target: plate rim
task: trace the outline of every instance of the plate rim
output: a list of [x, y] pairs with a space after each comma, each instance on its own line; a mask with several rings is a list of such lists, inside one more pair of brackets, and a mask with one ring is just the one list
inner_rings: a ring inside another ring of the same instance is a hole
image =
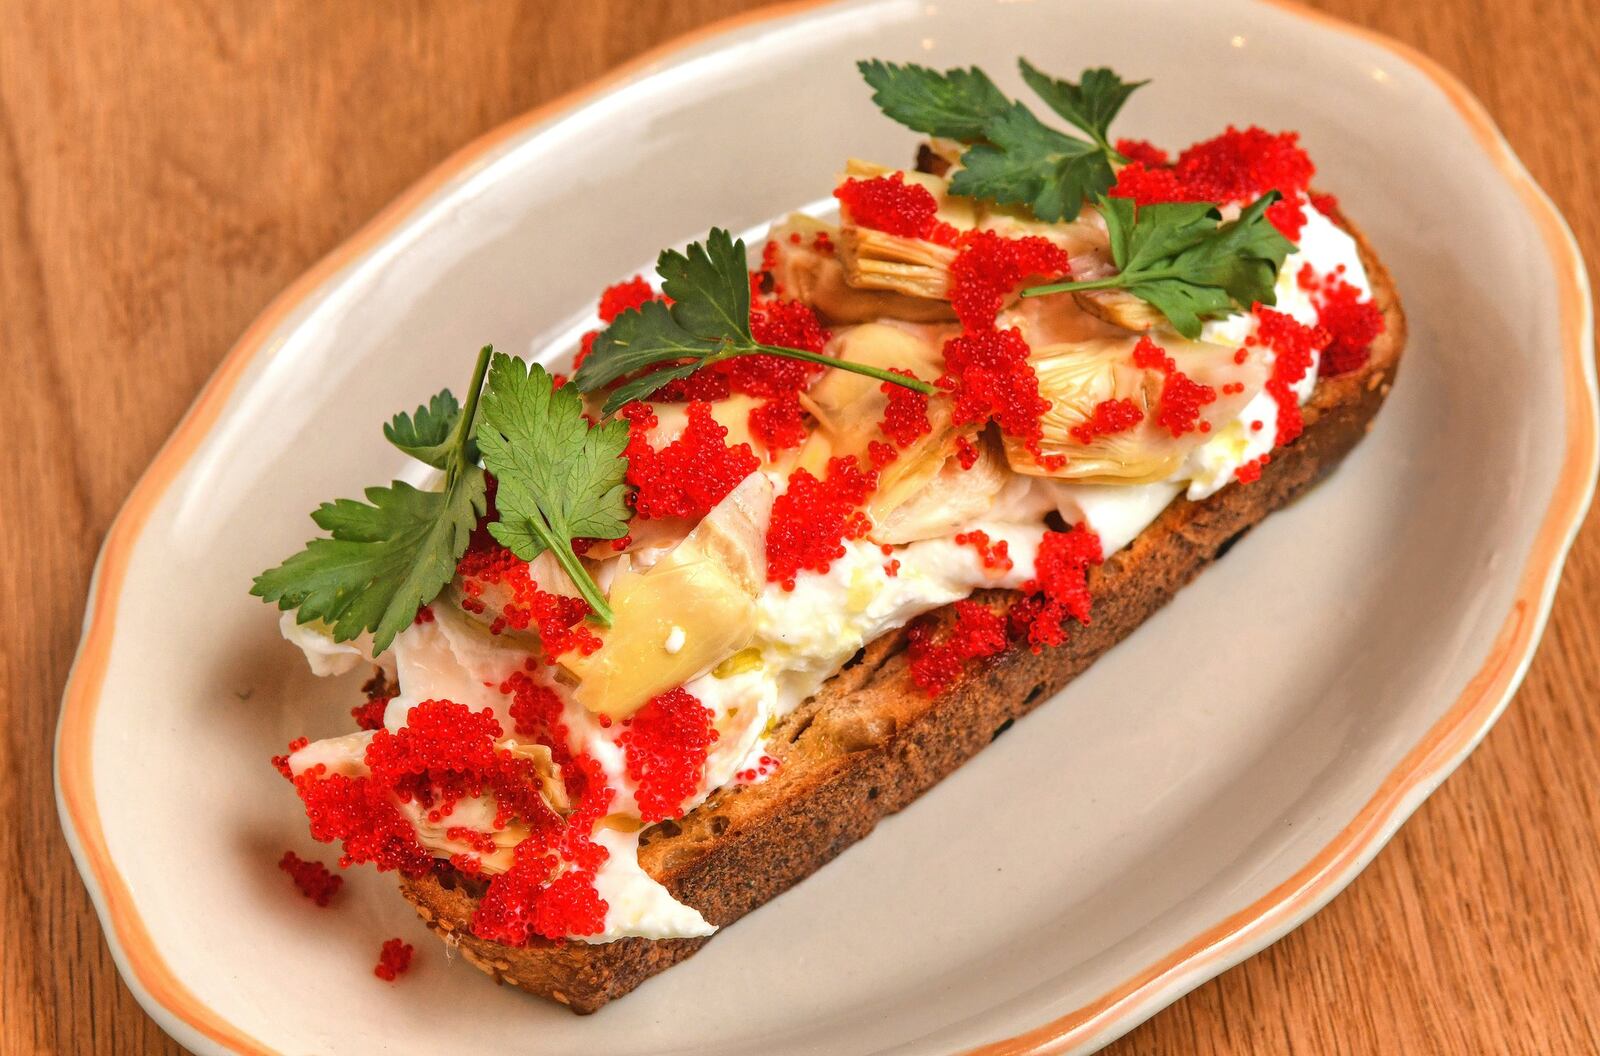
[[[1133, 1028], [1178, 997], [1287, 934], [1343, 890], [1417, 808], [1481, 741], [1506, 707], [1531, 662], [1553, 604], [1561, 568], [1591, 501], [1600, 460], [1600, 411], [1593, 358], [1593, 309], [1583, 256], [1565, 220], [1511, 148], [1482, 103], [1449, 71], [1415, 47], [1291, 0], [1252, 1], [1380, 48], [1421, 73], [1444, 94], [1535, 223], [1557, 279], [1566, 437], [1561, 469], [1495, 641], [1457, 699], [1392, 771], [1352, 820], [1289, 879], [1087, 1004], [1015, 1036], [966, 1050], [969, 1056], [1036, 1056], [1099, 1047]], [[274, 1056], [278, 1051], [243, 1032], [181, 983], [160, 955], [107, 848], [92, 785], [93, 722], [109, 665], [117, 605], [136, 543], [149, 516], [221, 415], [238, 383], [277, 330], [319, 291], [405, 224], [432, 196], [499, 146], [535, 128], [555, 121], [708, 43], [742, 30], [835, 5], [832, 0], [791, 0], [717, 20], [657, 45], [599, 77], [486, 132], [448, 156], [277, 295], [232, 346], [134, 486], [107, 532], [92, 573], [79, 645], [64, 689], [53, 752], [58, 817], [119, 972], [142, 1007], [170, 1034], [192, 1049]]]

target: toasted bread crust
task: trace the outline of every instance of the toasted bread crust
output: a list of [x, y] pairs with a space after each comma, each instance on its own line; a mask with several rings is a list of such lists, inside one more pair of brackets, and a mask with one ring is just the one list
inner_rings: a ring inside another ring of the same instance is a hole
[[[1331, 471], [1366, 432], [1391, 387], [1406, 336], [1406, 323], [1392, 279], [1362, 235], [1340, 216], [1339, 223], [1353, 234], [1387, 325], [1364, 369], [1321, 381], [1304, 410], [1306, 429], [1296, 441], [1275, 451], [1257, 483], [1231, 484], [1201, 503], [1179, 497], [1132, 544], [1092, 571], [1093, 623], [1074, 629], [1067, 644], [1038, 654], [1018, 645], [987, 662], [938, 698], [930, 699], [910, 681], [903, 633], [878, 639], [774, 731], [769, 750], [783, 764], [767, 782], [721, 789], [683, 819], [653, 826], [641, 841], [640, 864], [675, 895], [718, 926], [726, 926], [805, 878], [977, 753], [1011, 722], [1041, 703], [1138, 626], [1251, 527]], [[625, 939], [602, 945], [558, 941], [516, 948], [476, 938], [468, 927], [476, 901], [472, 881], [446, 871], [401, 881], [401, 889], [431, 929], [492, 977], [588, 1014], [698, 950], [708, 939]]]

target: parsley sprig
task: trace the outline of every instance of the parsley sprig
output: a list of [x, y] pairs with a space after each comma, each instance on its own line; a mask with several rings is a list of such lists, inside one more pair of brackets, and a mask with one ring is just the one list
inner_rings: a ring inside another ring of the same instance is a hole
[[694, 242], [683, 252], [668, 249], [660, 254], [656, 269], [671, 305], [653, 300], [618, 316], [594, 341], [591, 352], [572, 379], [577, 390], [590, 393], [620, 381], [607, 395], [603, 409], [608, 415], [631, 401], [643, 399], [668, 382], [684, 378], [703, 368], [744, 355], [765, 354], [806, 361], [869, 376], [929, 394], [935, 391], [931, 384], [873, 366], [792, 348], [763, 344], [753, 337], [750, 322], [750, 284], [745, 244], [723, 229], [713, 228], [704, 243]]
[[383, 653], [423, 606], [433, 601], [450, 581], [487, 506], [487, 469], [497, 479], [497, 519], [487, 526], [496, 539], [526, 561], [549, 549], [601, 622], [610, 625], [612, 612], [571, 546], [573, 537], [615, 539], [626, 533], [628, 515], [625, 492], [627, 425], [621, 421], [590, 428], [578, 394], [556, 386], [544, 368], [483, 348], [479, 354], [463, 406], [445, 389], [411, 413], [396, 414], [384, 428], [384, 436], [403, 452], [445, 472], [441, 489], [427, 492], [401, 481], [365, 490], [365, 501], [342, 499], [321, 505], [311, 517], [329, 536], [310, 540], [303, 550], [255, 578], [251, 593], [295, 613], [298, 623], [324, 622], [335, 641], [348, 641], [371, 631], [373, 656]]
[[1127, 82], [1108, 68], [1087, 69], [1076, 83], [1049, 77], [1021, 58], [1018, 64], [1025, 82], [1057, 113], [1090, 138], [1078, 138], [1043, 124], [1025, 104], [1008, 99], [982, 70], [975, 67], [941, 72], [913, 64], [899, 65], [873, 60], [857, 63], [861, 74], [874, 90], [873, 99], [889, 117], [917, 131], [970, 144], [961, 157], [961, 168], [951, 179], [950, 190], [953, 194], [1028, 207], [1039, 220], [1050, 222], [1076, 217], [1084, 201], [1103, 195], [1116, 183], [1113, 164], [1127, 161], [1110, 143], [1109, 125], [1134, 91], [1147, 82]]
[[1247, 205], [1236, 220], [1223, 222], [1216, 206], [1209, 203], [1162, 203], [1138, 207], [1128, 198], [1100, 198], [1096, 205], [1106, 221], [1117, 273], [1097, 280], [1059, 282], [1023, 290], [1024, 298], [1077, 290], [1124, 289], [1159, 309], [1182, 335], [1193, 340], [1200, 336], [1202, 320], [1224, 316], [1257, 303], [1274, 305], [1276, 278], [1286, 256], [1296, 248], [1265, 216], [1267, 208], [1282, 196], [1274, 190]]

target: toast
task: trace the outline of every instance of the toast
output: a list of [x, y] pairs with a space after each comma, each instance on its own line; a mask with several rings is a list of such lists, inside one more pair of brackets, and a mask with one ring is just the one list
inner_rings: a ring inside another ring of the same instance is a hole
[[[1263, 518], [1331, 472], [1369, 428], [1392, 385], [1407, 332], [1394, 282], [1364, 237], [1340, 214], [1335, 222], [1354, 237], [1386, 326], [1362, 369], [1320, 379], [1304, 410], [1305, 432], [1274, 455], [1253, 484], [1232, 483], [1202, 502], [1178, 497], [1128, 546], [1091, 571], [1092, 620], [1061, 646], [1035, 652], [1022, 642], [985, 661], [947, 691], [931, 699], [911, 681], [904, 629], [872, 641], [816, 694], [774, 728], [768, 750], [782, 765], [762, 783], [724, 787], [684, 817], [649, 827], [640, 840], [640, 865], [676, 897], [722, 928], [799, 882], [870, 832], [881, 817], [902, 809], [1119, 642]], [[518, 948], [479, 938], [468, 928], [484, 883], [441, 862], [430, 872], [401, 879], [401, 890], [431, 930], [498, 981], [559, 1002], [579, 1013], [590, 1013], [703, 947], [708, 938], [624, 938], [604, 944], [539, 940]]]

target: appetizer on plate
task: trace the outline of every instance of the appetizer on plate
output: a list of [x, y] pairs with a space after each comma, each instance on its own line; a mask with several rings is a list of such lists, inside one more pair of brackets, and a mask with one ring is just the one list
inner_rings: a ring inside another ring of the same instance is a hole
[[607, 289], [568, 374], [484, 348], [460, 399], [447, 390], [383, 426], [388, 441], [428, 468], [423, 486], [396, 481], [313, 513], [325, 535], [257, 579], [252, 592], [282, 608], [281, 628], [322, 675], [377, 662], [347, 736], [294, 744], [274, 761], [302, 800], [315, 838], [342, 845], [341, 864], [391, 869], [428, 926], [495, 978], [589, 1013], [700, 948], [712, 934], [804, 878], [967, 759], [1133, 629], [1256, 522], [1332, 469], [1368, 428], [1389, 389], [1405, 336], [1389, 275], [1331, 197], [1312, 190], [1313, 166], [1294, 134], [1232, 128], [1172, 156], [1146, 142], [1112, 138], [1109, 124], [1140, 83], [1094, 68], [1070, 83], [1020, 62], [1022, 78], [1053, 115], [1004, 95], [983, 72], [869, 62], [859, 66], [885, 114], [927, 137], [913, 170], [848, 160], [834, 188], [837, 219], [790, 215], [752, 252], [725, 231], [659, 257], [656, 286], [638, 276]]

